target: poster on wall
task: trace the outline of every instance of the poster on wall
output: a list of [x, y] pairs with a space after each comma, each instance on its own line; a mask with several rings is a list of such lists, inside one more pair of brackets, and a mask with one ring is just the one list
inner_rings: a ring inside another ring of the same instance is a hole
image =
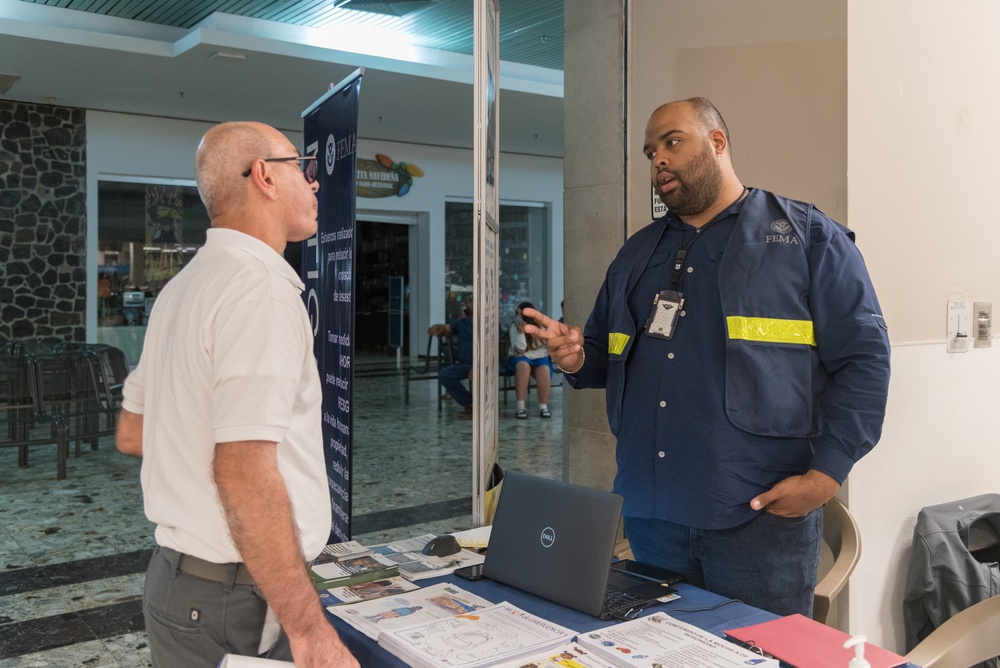
[[306, 286], [304, 296], [313, 328], [314, 348], [321, 379], [324, 448], [333, 517], [329, 543], [347, 541], [351, 536], [351, 462], [353, 422], [351, 412], [353, 379], [355, 216], [356, 155], [359, 97], [363, 68], [335, 86], [303, 112], [305, 155], [317, 156], [318, 204], [318, 230], [316, 236], [303, 242], [302, 279]]
[[[149, 184], [144, 190], [145, 234], [143, 249], [144, 262], [143, 283], [149, 286], [155, 294], [162, 290], [163, 286], [179, 272], [189, 258], [185, 253], [185, 237], [183, 188], [176, 186]], [[142, 312], [127, 308], [124, 312], [127, 325], [146, 324], [135, 319], [135, 314]]]

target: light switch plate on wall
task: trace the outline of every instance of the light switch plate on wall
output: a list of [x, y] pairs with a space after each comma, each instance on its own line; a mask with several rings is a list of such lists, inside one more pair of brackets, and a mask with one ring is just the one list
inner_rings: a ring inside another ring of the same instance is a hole
[[947, 349], [949, 353], [966, 352], [970, 351], [973, 334], [973, 302], [968, 299], [952, 299], [948, 301], [947, 338]]

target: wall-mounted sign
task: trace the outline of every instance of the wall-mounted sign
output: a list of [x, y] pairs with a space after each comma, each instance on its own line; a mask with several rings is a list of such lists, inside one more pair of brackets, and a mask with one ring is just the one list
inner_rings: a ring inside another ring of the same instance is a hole
[[413, 163], [397, 162], [387, 155], [378, 153], [373, 160], [357, 158], [357, 179], [356, 184], [358, 197], [377, 198], [394, 196], [401, 197], [406, 195], [413, 184], [413, 179], [424, 176], [423, 170]]

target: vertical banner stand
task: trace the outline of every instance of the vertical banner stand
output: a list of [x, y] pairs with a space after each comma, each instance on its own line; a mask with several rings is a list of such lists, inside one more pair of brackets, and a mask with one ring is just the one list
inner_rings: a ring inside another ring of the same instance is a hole
[[303, 112], [305, 155], [317, 155], [318, 203], [318, 228], [316, 236], [303, 242], [301, 278], [305, 284], [304, 298], [313, 328], [314, 348], [322, 385], [322, 428], [333, 519], [328, 543], [342, 542], [351, 538], [351, 482], [352, 422], [351, 409], [353, 378], [352, 365], [354, 346], [354, 291], [356, 154], [359, 95], [363, 69], [359, 69], [327, 92]]
[[473, 383], [474, 407], [473, 434], [473, 521], [476, 527], [491, 523], [503, 473], [497, 462], [499, 329], [498, 316], [498, 247], [499, 243], [498, 198], [498, 133], [499, 13], [498, 0], [474, 0], [474, 49], [475, 59], [474, 104], [475, 124], [474, 159], [475, 169], [474, 203], [475, 215], [473, 240], [474, 250], [474, 360]]

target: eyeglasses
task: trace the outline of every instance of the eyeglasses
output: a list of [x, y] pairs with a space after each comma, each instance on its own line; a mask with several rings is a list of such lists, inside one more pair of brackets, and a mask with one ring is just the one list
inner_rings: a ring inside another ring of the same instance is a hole
[[[283, 162], [300, 161], [303, 174], [307, 182], [311, 184], [317, 180], [318, 170], [317, 156], [314, 155], [310, 156], [300, 156], [262, 159], [265, 162]], [[252, 170], [252, 164], [251, 167], [242, 173], [242, 177], [248, 177]]]

